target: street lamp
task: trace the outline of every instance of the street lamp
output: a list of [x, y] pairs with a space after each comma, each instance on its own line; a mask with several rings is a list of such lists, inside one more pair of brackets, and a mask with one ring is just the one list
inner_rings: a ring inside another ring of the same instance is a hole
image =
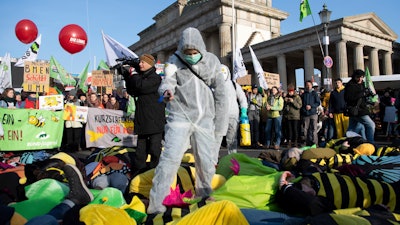
[[323, 43], [325, 47], [324, 62], [324, 63], [326, 70], [326, 76], [328, 84], [333, 80], [329, 81], [330, 76], [329, 75], [329, 68], [331, 68], [332, 64], [333, 63], [331, 58], [329, 56], [329, 52], [328, 48], [329, 44], [328, 27], [328, 26], [330, 22], [330, 16], [332, 12], [328, 10], [326, 4], [323, 5], [323, 10], [320, 11], [319, 14], [322, 25], [323, 23], [324, 32]]

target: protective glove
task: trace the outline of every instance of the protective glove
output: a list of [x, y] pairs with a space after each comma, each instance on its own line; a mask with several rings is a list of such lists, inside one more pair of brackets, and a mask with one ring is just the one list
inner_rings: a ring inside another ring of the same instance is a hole
[[248, 117], [247, 114], [247, 108], [241, 108], [241, 111], [240, 118], [247, 118]]

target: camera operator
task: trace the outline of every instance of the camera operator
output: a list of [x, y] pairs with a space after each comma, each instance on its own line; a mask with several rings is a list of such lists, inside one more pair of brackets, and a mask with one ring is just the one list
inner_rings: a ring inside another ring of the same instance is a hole
[[[128, 64], [130, 67], [122, 66], [118, 68], [118, 72], [121, 72], [125, 80], [127, 91], [132, 96], [135, 101], [136, 108], [134, 120], [134, 132], [138, 135], [138, 139], [136, 152], [130, 153], [132, 172], [133, 175], [135, 175], [156, 167], [158, 163], [161, 152], [162, 144], [162, 135], [164, 130], [165, 120], [165, 103], [159, 101], [158, 88], [161, 82], [161, 77], [156, 73], [155, 64], [155, 60], [153, 56], [149, 54], [144, 54], [140, 56], [139, 60], [135, 59], [123, 62], [122, 64]], [[147, 165], [146, 162], [148, 154], [151, 156], [151, 160]]]
[[356, 115], [352, 114], [349, 114], [349, 125], [348, 130], [354, 131], [358, 123], [364, 125], [366, 138], [369, 142], [374, 143], [375, 124], [369, 115], [371, 115], [367, 105], [367, 98], [374, 95], [370, 89], [366, 88], [363, 80], [365, 76], [365, 71], [358, 69], [353, 72], [352, 79], [346, 84], [344, 96], [347, 107], [358, 107]]

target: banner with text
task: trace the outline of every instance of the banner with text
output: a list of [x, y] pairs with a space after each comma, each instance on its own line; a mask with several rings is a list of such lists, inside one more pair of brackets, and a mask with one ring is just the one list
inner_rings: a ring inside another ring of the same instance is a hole
[[86, 142], [87, 147], [95, 147], [104, 148], [108, 147], [117, 146], [136, 147], [137, 141], [137, 136], [133, 134], [133, 127], [134, 129], [133, 119], [129, 117], [121, 110], [102, 109], [94, 108], [88, 108], [88, 112], [86, 128], [85, 134]]
[[8, 109], [0, 108], [0, 121], [2, 124], [4, 131], [4, 136], [0, 138], [0, 151], [12, 151], [35, 150], [40, 150], [58, 148], [61, 144], [64, 126], [64, 121], [62, 118], [63, 111], [37, 110], [31, 109]]

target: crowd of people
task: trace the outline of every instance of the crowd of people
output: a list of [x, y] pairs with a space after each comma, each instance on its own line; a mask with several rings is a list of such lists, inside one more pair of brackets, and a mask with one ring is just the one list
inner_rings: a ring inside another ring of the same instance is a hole
[[[221, 64], [215, 55], [207, 51], [201, 33], [196, 28], [188, 28], [183, 31], [179, 41], [177, 50], [166, 62], [164, 70], [165, 74], [164, 79], [156, 73], [154, 57], [150, 54], [143, 54], [132, 68], [121, 67], [116, 70], [123, 75], [126, 85], [126, 90], [115, 90], [110, 94], [99, 94], [91, 91], [84, 93], [79, 90], [65, 91], [65, 104], [123, 111], [134, 118], [135, 127], [134, 132], [138, 137], [137, 146], [134, 150], [125, 150], [126, 156], [108, 155], [100, 149], [91, 149], [93, 154], [104, 156], [97, 161], [80, 166], [80, 160], [67, 155], [58, 155], [45, 163], [37, 164], [37, 168], [25, 167], [25, 174], [32, 179], [56, 178], [63, 183], [66, 179], [70, 188], [68, 194], [46, 214], [30, 218], [28, 224], [58, 224], [75, 205], [83, 207], [93, 200], [94, 196], [88, 187], [95, 189], [116, 188], [128, 199], [129, 185], [131, 180], [149, 171], [154, 171], [146, 205], [146, 212], [152, 221], [154, 215], [168, 213], [165, 200], [171, 193], [171, 186], [181, 166], [185, 154], [190, 147], [194, 160], [194, 184], [195, 196], [189, 200], [198, 202], [205, 199], [213, 201], [214, 184], [212, 184], [217, 169], [221, 169], [218, 152], [225, 136], [229, 154], [235, 155], [238, 147], [238, 123], [244, 118], [249, 121], [252, 147], [268, 149], [275, 152], [283, 148], [294, 149], [305, 146], [323, 147], [331, 140], [345, 138], [350, 131], [368, 144], [374, 144], [376, 121], [383, 121], [383, 130], [388, 139], [398, 138], [399, 133], [398, 118], [400, 103], [398, 91], [387, 89], [378, 102], [379, 111], [372, 111], [373, 104], [368, 100], [375, 95], [364, 84], [365, 73], [361, 70], [355, 70], [349, 83], [344, 85], [341, 79], [335, 79], [335, 87], [333, 91], [322, 90], [310, 80], [306, 80], [304, 89], [297, 91], [293, 84], [289, 84], [286, 91], [274, 86], [265, 91], [255, 84], [245, 92], [235, 81], [231, 81], [229, 68]], [[63, 140], [59, 151], [69, 153], [85, 149], [85, 124], [77, 121], [65, 121]], [[0, 107], [33, 109], [37, 108], [37, 93], [18, 93], [7, 87], [0, 97]], [[287, 194], [282, 199], [290, 199], [293, 194], [302, 195], [304, 191], [291, 185], [293, 173], [285, 173], [277, 190]], [[5, 203], [0, 206], [0, 213], [8, 211], [7, 223], [17, 216]], [[233, 159], [231, 169], [238, 174], [243, 168], [236, 167]], [[118, 152], [111, 145], [108, 152]], [[19, 200], [16, 196], [6, 203]], [[35, 172], [38, 168], [46, 171], [41, 173]], [[295, 205], [297, 210], [302, 206]], [[330, 205], [329, 210], [336, 208]], [[361, 152], [369, 152], [364, 148]]]
[[[249, 106], [248, 110], [252, 139], [252, 148], [276, 149], [307, 146], [324, 146], [331, 139], [346, 137], [346, 132], [351, 131], [353, 135], [358, 134], [371, 143], [375, 142], [377, 123], [379, 127], [379, 134], [385, 136], [389, 142], [398, 139], [400, 130], [398, 125], [399, 111], [400, 107], [399, 90], [388, 88], [373, 94], [370, 89], [365, 87], [364, 78], [366, 73], [361, 70], [355, 70], [350, 81], [345, 85], [340, 78], [334, 80], [334, 90], [320, 89], [317, 83], [310, 80], [305, 81], [305, 88], [296, 91], [293, 84], [289, 84], [286, 91], [274, 86], [266, 90], [254, 85], [246, 93]], [[350, 108], [357, 108], [357, 114], [352, 114]], [[373, 102], [369, 99], [375, 96], [378, 101]]]

